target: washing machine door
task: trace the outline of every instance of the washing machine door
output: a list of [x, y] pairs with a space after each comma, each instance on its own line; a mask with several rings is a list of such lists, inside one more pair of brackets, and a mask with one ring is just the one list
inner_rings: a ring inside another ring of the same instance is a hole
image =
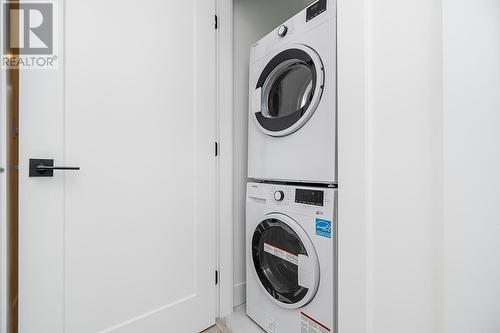
[[295, 309], [305, 306], [314, 298], [319, 285], [320, 268], [316, 252], [310, 239], [300, 225], [291, 218], [283, 214], [270, 214], [265, 216], [255, 229], [252, 238], [252, 256], [255, 272], [262, 288], [272, 301], [284, 308]]
[[294, 133], [307, 123], [314, 113], [318, 106], [323, 92], [324, 82], [324, 69], [320, 58], [314, 50], [301, 44], [295, 44], [276, 53], [264, 68], [258, 80], [254, 93], [252, 107], [252, 113], [257, 126], [266, 135], [281, 137]]

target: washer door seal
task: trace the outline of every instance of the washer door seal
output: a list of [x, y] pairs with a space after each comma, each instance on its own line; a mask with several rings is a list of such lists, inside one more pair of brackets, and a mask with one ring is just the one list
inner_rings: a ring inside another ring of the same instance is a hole
[[303, 229], [291, 218], [282, 214], [270, 214], [265, 216], [256, 228], [252, 237], [251, 253], [256, 274], [261, 286], [270, 299], [281, 307], [292, 309], [303, 307], [313, 299], [319, 285], [319, 265], [316, 253], [311, 241]]

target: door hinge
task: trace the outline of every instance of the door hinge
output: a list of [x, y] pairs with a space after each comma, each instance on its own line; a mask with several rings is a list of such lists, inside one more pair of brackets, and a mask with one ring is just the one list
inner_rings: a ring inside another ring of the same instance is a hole
[[216, 269], [215, 274], [215, 285], [218, 285], [219, 281], [218, 271]]
[[218, 17], [219, 16], [215, 15], [215, 29], [218, 29]]
[[215, 156], [218, 157], [219, 155], [219, 147], [218, 142], [215, 142]]

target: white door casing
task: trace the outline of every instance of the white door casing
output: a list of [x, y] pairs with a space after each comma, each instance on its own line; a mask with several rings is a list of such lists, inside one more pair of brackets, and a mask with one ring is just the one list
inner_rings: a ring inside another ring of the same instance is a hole
[[[215, 33], [213, 25], [214, 2], [209, 1], [167, 2], [159, 0], [137, 1], [58, 0], [59, 46], [59, 70], [21, 70], [20, 89], [20, 333], [105, 332], [164, 332], [173, 327], [178, 332], [197, 332], [213, 324], [215, 316], [215, 294], [214, 277], [216, 246], [215, 184], [216, 176], [214, 145], [216, 123], [215, 110]], [[75, 172], [55, 172], [54, 178], [28, 178], [28, 162], [30, 158], [53, 158], [56, 165], [80, 166], [82, 170]]]

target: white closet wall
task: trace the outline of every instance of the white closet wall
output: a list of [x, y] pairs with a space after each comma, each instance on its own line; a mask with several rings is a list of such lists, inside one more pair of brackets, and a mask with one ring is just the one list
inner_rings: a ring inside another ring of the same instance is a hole
[[311, 0], [234, 0], [233, 6], [234, 14], [234, 305], [237, 306], [245, 301], [245, 205], [247, 174], [247, 148], [248, 104], [248, 76], [250, 47], [257, 41], [292, 16], [315, 1]]
[[466, 333], [470, 332], [493, 333], [500, 332], [500, 141], [500, 0], [443, 0], [444, 18], [444, 127], [445, 225], [444, 260], [445, 264], [444, 333]]
[[460, 333], [473, 332], [496, 333], [500, 331], [500, 260], [500, 176], [500, 0], [421, 0], [339, 0], [339, 248], [339, 331], [371, 333]]
[[[442, 51], [441, 3], [435, 0], [381, 0], [367, 2], [367, 17], [366, 116], [365, 122], [367, 169], [367, 259], [368, 332], [377, 333], [381, 332], [394, 333], [440, 332], [442, 276]], [[339, 216], [339, 224], [348, 223]], [[339, 112], [350, 112], [344, 109]]]

